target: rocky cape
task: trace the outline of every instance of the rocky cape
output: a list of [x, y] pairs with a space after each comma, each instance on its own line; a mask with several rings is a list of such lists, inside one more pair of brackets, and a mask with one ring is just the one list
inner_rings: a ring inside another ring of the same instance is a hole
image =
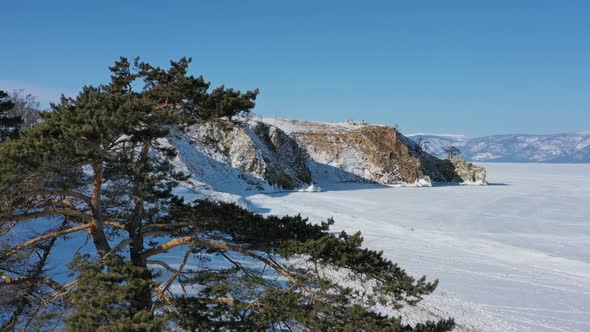
[[208, 187], [212, 190], [237, 194], [244, 191], [269, 191], [302, 189], [316, 184], [323, 185], [340, 182], [369, 182], [390, 185], [430, 186], [432, 182], [486, 184], [485, 169], [458, 158], [452, 160], [440, 159], [422, 150], [420, 146], [391, 127], [354, 122], [336, 123], [323, 123], [294, 120], [264, 119], [260, 121], [253, 120], [236, 122], [224, 121], [208, 122], [173, 132], [168, 139], [169, 143], [176, 147], [179, 153], [176, 163], [184, 171], [191, 174], [190, 185]]

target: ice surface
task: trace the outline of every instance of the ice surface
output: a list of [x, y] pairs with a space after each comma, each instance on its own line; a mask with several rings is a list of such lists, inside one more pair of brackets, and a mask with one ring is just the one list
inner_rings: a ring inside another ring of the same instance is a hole
[[490, 186], [435, 186], [431, 188], [402, 187], [398, 188], [368, 184], [352, 184], [322, 185], [324, 191], [320, 193], [261, 194], [248, 197], [250, 207], [257, 207], [261, 213], [281, 215], [300, 213], [315, 222], [334, 216], [337, 227], [350, 231], [362, 230], [366, 245], [372, 249], [383, 250], [386, 256], [397, 262], [410, 273], [439, 279], [441, 283], [438, 290], [418, 307], [408, 312], [409, 318], [418, 319], [433, 314], [455, 317], [461, 330], [492, 331], [590, 331], [590, 165], [554, 164], [485, 164], [489, 175]]

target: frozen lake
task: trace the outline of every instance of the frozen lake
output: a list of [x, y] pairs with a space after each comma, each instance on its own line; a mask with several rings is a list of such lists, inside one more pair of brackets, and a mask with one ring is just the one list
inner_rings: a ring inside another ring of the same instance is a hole
[[335, 217], [336, 227], [350, 231], [361, 230], [369, 248], [385, 251], [385, 255], [413, 274], [440, 280], [440, 288], [413, 312], [418, 316], [426, 311], [455, 317], [459, 326], [466, 330], [503, 331], [590, 331], [590, 164], [495, 164], [484, 164], [488, 171], [489, 186], [446, 186], [427, 188], [393, 188], [375, 185], [345, 184], [325, 187], [326, 191], [319, 193], [258, 194], [247, 198], [259, 212], [279, 215], [300, 213], [314, 221]]

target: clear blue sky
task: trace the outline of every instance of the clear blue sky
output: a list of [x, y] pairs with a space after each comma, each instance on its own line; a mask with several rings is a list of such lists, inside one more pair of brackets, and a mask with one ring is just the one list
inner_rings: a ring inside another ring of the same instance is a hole
[[187, 55], [193, 57], [193, 74], [203, 74], [209, 81], [242, 89], [260, 88], [261, 92], [255, 113], [267, 117], [302, 118], [323, 121], [341, 121], [349, 118], [399, 126], [404, 133], [420, 132], [455, 133], [473, 136], [507, 133], [547, 133], [590, 131], [590, 1], [536, 0], [506, 1], [222, 1], [20, 1], [6, 1], [1, 7], [0, 89], [24, 88], [38, 95], [45, 104], [60, 93], [73, 94], [83, 85], [105, 82], [108, 77], [107, 67], [121, 55], [132, 57], [139, 55], [147, 61], [164, 66], [168, 60]]

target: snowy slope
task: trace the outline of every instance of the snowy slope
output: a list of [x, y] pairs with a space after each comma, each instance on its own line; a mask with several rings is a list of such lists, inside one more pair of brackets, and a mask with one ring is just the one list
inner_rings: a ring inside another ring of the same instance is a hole
[[577, 134], [529, 135], [498, 135], [470, 139], [456, 135], [412, 134], [407, 136], [416, 141], [421, 140], [427, 143], [428, 151], [439, 156], [443, 156], [445, 147], [453, 145], [459, 148], [462, 152], [462, 156], [468, 160], [477, 161], [516, 162], [548, 162], [571, 163], [590, 163], [590, 133], [579, 133]]

